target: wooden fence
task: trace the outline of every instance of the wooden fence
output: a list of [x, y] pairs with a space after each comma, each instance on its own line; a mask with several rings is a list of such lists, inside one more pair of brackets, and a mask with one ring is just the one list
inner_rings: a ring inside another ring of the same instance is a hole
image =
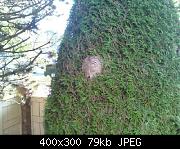
[[[21, 110], [21, 106], [18, 104], [12, 101], [11, 102], [7, 101], [0, 101], [0, 135], [15, 135], [22, 134], [22, 127]], [[47, 98], [41, 97], [32, 97], [31, 100], [31, 126], [32, 134], [35, 135], [43, 135], [44, 133], [44, 113], [45, 99]]]

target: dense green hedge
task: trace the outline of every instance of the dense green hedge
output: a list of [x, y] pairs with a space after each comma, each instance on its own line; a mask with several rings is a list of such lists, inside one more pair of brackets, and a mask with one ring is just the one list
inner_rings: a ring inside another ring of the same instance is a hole
[[[69, 23], [66, 29], [63, 40], [60, 46], [57, 68], [58, 72], [52, 82], [52, 92], [47, 101], [45, 113], [46, 134], [177, 134], [180, 127], [180, 106], [179, 102], [180, 98], [177, 86], [180, 82], [180, 71], [179, 58], [176, 53], [177, 46], [180, 45], [179, 37], [180, 33], [179, 22], [177, 12], [171, 0], [80, 0], [76, 0], [69, 19]], [[85, 79], [81, 69], [83, 59], [89, 55], [99, 55], [103, 61], [103, 73], [95, 78], [91, 82]]]

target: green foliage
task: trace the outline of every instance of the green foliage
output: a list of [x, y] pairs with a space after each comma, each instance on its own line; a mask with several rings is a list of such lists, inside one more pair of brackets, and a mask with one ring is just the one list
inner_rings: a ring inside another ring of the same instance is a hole
[[[179, 38], [180, 30], [177, 12], [171, 0], [153, 0], [149, 1], [137, 0], [128, 0], [124, 1], [110, 0], [77, 0], [74, 4], [67, 29], [60, 47], [57, 68], [57, 73], [55, 78], [52, 83], [52, 93], [47, 102], [45, 114], [46, 130], [46, 134], [177, 134], [180, 112], [178, 107], [180, 98], [178, 84], [180, 84], [180, 68], [178, 56], [176, 54], [177, 45], [180, 45]], [[98, 55], [102, 57], [103, 61], [103, 73], [91, 81], [87, 81], [83, 76], [81, 68], [83, 59], [89, 55]]]

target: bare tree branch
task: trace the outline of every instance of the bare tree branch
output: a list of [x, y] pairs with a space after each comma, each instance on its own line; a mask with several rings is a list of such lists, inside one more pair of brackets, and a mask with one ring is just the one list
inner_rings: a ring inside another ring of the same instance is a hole
[[24, 53], [38, 50], [46, 45], [50, 43], [50, 41], [36, 48], [30, 50], [22, 51], [5, 51], [3, 52], [10, 53]]
[[0, 70], [6, 67], [7, 66], [16, 59], [17, 59], [19, 58], [14, 58], [16, 57], [12, 58], [9, 62], [4, 64], [5, 65], [1, 67]]
[[11, 13], [12, 12], [6, 13], [0, 13], [0, 16], [13, 15], [20, 15], [20, 13], [24, 11], [30, 9], [28, 8], [32, 8], [32, 7], [37, 5], [40, 4], [40, 0], [39, 2], [35, 3], [24, 8], [18, 11], [13, 12]]
[[8, 21], [22, 18], [25, 18], [29, 16], [37, 15], [37, 13], [41, 11], [48, 6], [50, 6], [48, 5], [52, 2], [51, 1], [45, 5], [41, 7], [38, 7], [35, 11], [25, 15], [26, 14], [19, 14], [19, 15], [15, 17], [11, 17], [11, 18], [8, 16], [12, 16], [8, 14], [3, 16], [4, 17], [0, 17], [0, 20], [3, 21]]
[[[22, 76], [31, 71], [34, 66], [34, 64], [38, 57], [43, 53], [43, 49], [49, 42], [36, 46], [32, 46], [33, 42], [29, 43], [31, 36], [27, 37], [26, 33], [35, 35], [34, 32], [38, 31], [37, 23], [46, 17], [51, 15], [54, 9], [53, 4], [53, 0], [24, 0], [20, 1], [6, 0], [1, 0], [0, 5], [0, 91], [3, 91], [4, 87], [9, 83], [7, 82], [12, 82], [14, 77], [13, 75], [17, 75], [22, 74]], [[25, 57], [29, 52], [38, 52], [35, 56], [30, 58], [27, 55], [27, 62]], [[19, 79], [21, 78], [16, 78]]]
[[34, 60], [32, 60], [26, 65], [21, 68], [15, 70], [11, 72], [8, 72], [2, 75], [0, 75], [0, 79], [2, 77], [6, 77], [12, 75], [14, 75], [18, 73], [25, 73], [29, 72], [32, 68], [30, 67], [39, 56], [42, 52], [41, 50], [33, 59]]
[[5, 51], [13, 48], [14, 48], [22, 44], [23, 43], [24, 43], [29, 39], [31, 38], [29, 37], [16, 44], [12, 46], [10, 46], [1, 50], [0, 51], [1, 52], [10, 52], [15, 53], [17, 52], [9, 51]]

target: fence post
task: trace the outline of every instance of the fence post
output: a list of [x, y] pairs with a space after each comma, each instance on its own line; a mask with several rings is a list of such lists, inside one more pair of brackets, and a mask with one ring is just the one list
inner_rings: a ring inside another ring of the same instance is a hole
[[2, 118], [3, 120], [2, 113], [2, 103], [0, 101], [0, 135], [4, 134], [3, 133], [2, 122], [3, 121]]

